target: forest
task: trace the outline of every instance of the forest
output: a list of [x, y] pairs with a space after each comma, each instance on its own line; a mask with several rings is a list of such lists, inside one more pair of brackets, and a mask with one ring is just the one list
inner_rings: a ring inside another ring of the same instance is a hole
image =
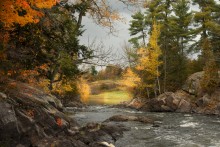
[[[107, 1], [76, 1], [69, 3], [64, 1], [58, 2], [50, 0], [44, 2], [40, 0], [33, 1], [27, 1], [23, 0], [15, 2], [8, 0], [1, 3], [1, 75], [10, 77], [10, 78], [38, 85], [48, 91], [59, 94], [64, 94], [70, 92], [77, 93], [76, 81], [83, 77], [83, 74], [94, 74], [91, 72], [96, 65], [87, 61], [100, 56], [94, 54], [95, 48], [79, 44], [79, 36], [82, 36], [84, 31], [82, 24], [82, 19], [87, 15], [91, 16], [96, 23], [104, 27], [108, 27], [111, 32], [114, 28], [115, 22], [123, 19], [114, 9], [109, 6]], [[214, 0], [204, 1], [191, 1], [185, 0], [171, 1], [156, 0], [154, 1], [137, 2], [129, 1], [120, 1], [128, 5], [138, 5], [141, 9], [133, 14], [129, 30], [131, 38], [123, 48], [127, 65], [123, 67], [124, 80], [130, 83], [129, 78], [134, 80], [134, 93], [143, 97], [152, 97], [167, 91], [174, 91], [180, 88], [188, 76], [193, 73], [204, 70], [205, 74], [203, 78], [202, 86], [205, 91], [211, 92], [218, 84], [219, 80], [217, 75], [219, 50], [218, 48], [219, 28], [219, 20], [220, 8], [218, 3]], [[79, 66], [85, 63], [91, 64], [91, 70], [84, 71], [80, 71]], [[192, 10], [193, 6], [197, 10]]]
[[[63, 111], [62, 104], [66, 107], [86, 107], [90, 99], [95, 99], [103, 105], [117, 103], [116, 107], [125, 108], [133, 108], [138, 111], [198, 113], [205, 114], [220, 114], [220, 100], [218, 96], [220, 89], [219, 65], [220, 49], [220, 3], [216, 0], [114, 0], [123, 4], [125, 9], [131, 10], [132, 14], [129, 23], [129, 38], [120, 49], [123, 53], [122, 59], [112, 63], [114, 59], [108, 47], [100, 45], [96, 42], [90, 45], [81, 44], [80, 39], [86, 31], [83, 20], [89, 18], [98, 26], [108, 29], [108, 33], [112, 34], [116, 31], [117, 23], [122, 23], [126, 20], [111, 4], [109, 0], [2, 0], [0, 4], [0, 105], [4, 111], [0, 112], [2, 118], [10, 115], [8, 109], [13, 112], [13, 117], [19, 117], [15, 121], [17, 133], [23, 137], [25, 133], [22, 123], [24, 114], [29, 120], [33, 119], [40, 128], [48, 127], [47, 121], [42, 118], [38, 118], [38, 115], [52, 115], [56, 132], [61, 128], [61, 132], [73, 124], [63, 113], [71, 113]], [[92, 124], [78, 130], [87, 132], [76, 134], [69, 130], [63, 132], [75, 136], [73, 143], [76, 139], [90, 146], [98, 146], [94, 139], [89, 141], [84, 138], [89, 129], [106, 131], [103, 125]], [[150, 123], [157, 127], [149, 118], [136, 116], [130, 117], [122, 117], [111, 119]], [[33, 133], [41, 141], [35, 142], [26, 138], [19, 144], [42, 146], [43, 142], [37, 135]], [[0, 134], [7, 131], [4, 126], [13, 121], [11, 117], [0, 121]], [[4, 142], [4, 135], [0, 135], [0, 147], [15, 145], [19, 142]], [[57, 144], [54, 141], [60, 139], [58, 135], [43, 130], [45, 134], [49, 134], [55, 137], [50, 146], [60, 146], [62, 141]], [[48, 112], [41, 109], [42, 104]], [[131, 100], [119, 104], [123, 100]], [[114, 141], [115, 136], [110, 134]], [[116, 103], [111, 97], [117, 99]], [[40, 120], [45, 124], [39, 124]], [[98, 137], [103, 136], [97, 133]], [[124, 65], [120, 64], [122, 60]], [[49, 127], [50, 131], [54, 129]], [[25, 101], [26, 98], [31, 100]]]

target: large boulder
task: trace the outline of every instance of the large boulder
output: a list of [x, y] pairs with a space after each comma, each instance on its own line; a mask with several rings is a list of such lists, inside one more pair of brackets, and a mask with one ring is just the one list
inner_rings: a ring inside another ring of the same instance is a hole
[[174, 94], [176, 93], [170, 92], [166, 92], [160, 95], [156, 98], [151, 99], [148, 104], [150, 108], [150, 111], [161, 112], [172, 112], [176, 111], [176, 110], [178, 107], [180, 99], [177, 95]]
[[154, 112], [187, 112], [187, 113], [191, 112], [191, 107], [192, 109], [191, 103], [191, 99], [194, 98], [194, 97], [184, 91], [180, 90], [174, 93], [172, 92], [166, 92], [162, 94], [155, 98], [151, 99], [150, 99], [144, 103], [144, 104], [141, 108], [141, 110], [144, 110]]
[[185, 113], [190, 113], [192, 109], [191, 103], [185, 100], [186, 99], [181, 99], [179, 103], [178, 108], [176, 111], [176, 112]]
[[56, 136], [61, 133], [67, 133], [69, 128], [70, 128], [70, 124], [74, 126], [78, 125], [74, 120], [68, 117], [63, 113], [59, 110], [62, 110], [62, 105], [59, 99], [52, 95], [46, 93], [41, 90], [31, 86], [23, 83], [11, 80], [7, 80], [3, 82], [5, 83], [0, 83], [0, 89], [5, 93], [1, 92], [0, 97], [0, 109], [1, 107], [0, 116], [0, 144], [10, 144], [10, 146], [16, 146], [17, 144], [21, 144], [25, 146], [30, 146], [35, 144], [42, 139], [47, 138], [51, 136]]
[[202, 91], [200, 83], [201, 80], [204, 72], [202, 71], [203, 72], [199, 72], [195, 73], [188, 77], [188, 78], [182, 88], [182, 89], [188, 93], [195, 95], [199, 95], [202, 94]]
[[84, 127], [79, 126], [75, 120], [65, 115], [62, 111], [63, 110], [62, 105], [59, 99], [52, 95], [46, 93], [39, 89], [23, 83], [12, 80], [6, 79], [3, 81], [0, 80], [0, 109], [1, 107], [0, 116], [0, 146], [25, 147], [29, 146], [44, 147], [52, 147], [50, 146], [59, 147], [82, 147], [95, 146], [104, 142], [110, 143], [114, 143], [119, 136], [120, 138], [125, 129], [121, 127], [116, 125], [112, 126], [107, 124], [101, 124], [91, 123]]
[[[206, 94], [202, 91], [202, 89], [200, 83], [202, 79], [204, 73], [202, 70], [201, 72], [197, 72], [188, 77], [188, 78], [185, 83], [182, 87], [182, 91], [183, 90], [190, 94], [200, 97]], [[220, 71], [218, 73], [220, 78]]]

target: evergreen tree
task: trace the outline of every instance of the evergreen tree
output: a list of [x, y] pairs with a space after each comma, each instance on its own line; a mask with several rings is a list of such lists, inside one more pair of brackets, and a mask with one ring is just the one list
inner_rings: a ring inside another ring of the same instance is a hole
[[163, 91], [167, 91], [167, 86], [169, 71], [171, 71], [167, 68], [172, 66], [170, 64], [174, 63], [173, 62], [169, 62], [169, 56], [171, 56], [172, 52], [171, 39], [172, 35], [170, 31], [171, 26], [170, 25], [171, 6], [172, 2], [171, 0], [157, 0], [153, 1], [150, 1], [149, 6], [146, 13], [148, 15], [146, 16], [148, 21], [147, 23], [151, 29], [151, 23], [154, 19], [159, 22], [160, 22], [161, 26], [161, 33], [159, 41], [160, 46], [161, 46], [163, 62], [163, 68], [161, 74], [161, 78], [163, 82]]
[[203, 91], [210, 94], [215, 91], [216, 88], [218, 87], [219, 83], [218, 68], [216, 62], [215, 63], [213, 52], [211, 48], [211, 44], [208, 38], [205, 38], [203, 44], [202, 48], [203, 50], [203, 56], [206, 57], [205, 62], [203, 78], [201, 80], [201, 86]]
[[138, 48], [140, 43], [139, 42], [140, 38], [141, 39], [143, 44], [145, 45], [146, 37], [146, 31], [147, 27], [145, 18], [144, 13], [143, 15], [140, 11], [138, 12], [133, 15], [132, 16], [133, 20], [130, 21], [130, 29], [129, 27], [130, 35], [133, 36], [137, 36], [132, 38], [128, 41], [131, 42], [134, 46], [136, 48]]
[[170, 90], [174, 91], [181, 87], [187, 77], [187, 53], [189, 46], [188, 47], [190, 40], [191, 42], [191, 31], [190, 27], [192, 19], [192, 14], [190, 11], [190, 1], [188, 0], [178, 0], [174, 3], [172, 3], [172, 11], [173, 13], [169, 19], [169, 30], [171, 34], [170, 38], [170, 42], [169, 53], [167, 53], [167, 82], [169, 83], [167, 87], [169, 91]]
[[218, 85], [219, 81], [218, 72], [218, 67], [216, 61], [216, 56], [219, 51], [217, 47], [212, 46], [219, 42], [219, 41], [215, 39], [218, 38], [219, 31], [220, 29], [220, 25], [217, 23], [218, 21], [217, 17], [216, 17], [219, 12], [219, 6], [216, 2], [215, 0], [204, 0], [202, 1], [198, 0], [194, 0], [194, 4], [198, 5], [200, 9], [200, 11], [195, 13], [194, 19], [197, 26], [195, 30], [195, 35], [199, 35], [201, 36], [199, 40], [195, 45], [196, 49], [200, 49], [202, 53], [203, 63], [205, 64], [204, 69], [203, 68], [204, 72], [203, 78], [201, 81], [201, 85], [204, 91], [209, 93], [213, 92]]
[[196, 12], [195, 11], [194, 18], [196, 28], [194, 31], [195, 36], [201, 35], [199, 36], [201, 36], [199, 40], [193, 45], [194, 49], [200, 50], [203, 43], [203, 40], [209, 37], [212, 44], [212, 41], [215, 45], [216, 38], [219, 38], [220, 30], [220, 26], [218, 23], [218, 15], [220, 11], [219, 6], [216, 2], [215, 0], [202, 0], [204, 1], [198, 0], [193, 0], [194, 4], [197, 4], [199, 7], [200, 11]]

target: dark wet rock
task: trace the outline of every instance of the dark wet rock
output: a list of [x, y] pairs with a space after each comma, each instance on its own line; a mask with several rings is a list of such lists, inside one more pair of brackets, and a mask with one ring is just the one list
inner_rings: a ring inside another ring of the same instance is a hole
[[110, 144], [114, 144], [119, 138], [123, 136], [123, 132], [129, 130], [125, 128], [125, 126], [120, 125], [116, 124], [112, 124], [104, 123], [101, 124], [97, 123], [88, 123], [85, 127], [81, 128], [79, 133], [76, 135], [75, 135], [74, 139], [79, 140], [89, 146], [95, 147], [96, 146], [103, 146], [103, 145], [99, 143], [104, 142], [106, 142]]
[[161, 126], [157, 124], [153, 124], [152, 127], [159, 127]]
[[63, 106], [68, 107], [75, 107], [80, 108], [85, 107], [85, 104], [81, 103], [83, 102], [77, 101], [72, 102], [74, 101], [67, 103]]
[[196, 103], [197, 106], [199, 107], [203, 107], [208, 105], [210, 101], [210, 96], [207, 94], [197, 100]]
[[89, 123], [86, 127], [81, 127], [74, 119], [69, 117], [62, 112], [63, 110], [62, 105], [59, 99], [52, 95], [45, 93], [41, 90], [26, 84], [12, 80], [8, 80], [3, 83], [0, 82], [0, 109], [1, 107], [0, 116], [0, 146], [9, 146], [13, 147], [20, 146], [20, 147], [24, 146], [51, 147], [51, 146], [58, 147], [85, 147], [90, 146], [94, 143], [101, 142], [105, 141], [109, 143], [114, 143], [118, 138], [122, 136], [124, 128], [116, 125], [110, 126], [106, 124]]
[[136, 121], [144, 123], [152, 123], [155, 121], [151, 118], [150, 118], [143, 116], [134, 116], [120, 115], [115, 115], [111, 117], [104, 122], [113, 121], [119, 122], [132, 121]]
[[180, 103], [180, 98], [175, 95], [175, 93], [171, 92], [168, 92], [164, 93], [160, 95], [156, 98], [151, 99], [148, 103], [150, 110], [150, 111], [159, 112], [173, 112], [177, 110], [178, 109], [179, 101]]

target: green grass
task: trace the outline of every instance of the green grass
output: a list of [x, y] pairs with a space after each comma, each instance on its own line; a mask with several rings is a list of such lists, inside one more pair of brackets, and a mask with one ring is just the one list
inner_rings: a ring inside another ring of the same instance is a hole
[[119, 90], [115, 91], [107, 91], [101, 92], [101, 93], [96, 95], [92, 95], [89, 97], [88, 104], [103, 104], [101, 105], [105, 104], [109, 105], [118, 104], [121, 102], [130, 100], [131, 99], [131, 95], [126, 91]]

